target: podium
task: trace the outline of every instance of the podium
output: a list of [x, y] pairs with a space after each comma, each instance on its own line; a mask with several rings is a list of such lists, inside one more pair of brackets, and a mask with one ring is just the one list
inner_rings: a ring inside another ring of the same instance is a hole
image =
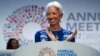
[[0, 50], [0, 56], [14, 56], [14, 54], [15, 50]]
[[16, 50], [14, 54], [16, 56], [100, 56], [100, 53], [96, 50], [92, 48], [81, 44], [75, 43], [64, 41], [47, 41], [49, 42], [45, 42], [33, 43], [33, 42], [26, 46], [24, 46]]

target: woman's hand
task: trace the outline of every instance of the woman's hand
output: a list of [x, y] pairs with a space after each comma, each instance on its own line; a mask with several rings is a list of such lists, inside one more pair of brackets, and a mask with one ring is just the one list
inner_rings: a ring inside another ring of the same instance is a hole
[[52, 41], [56, 41], [56, 38], [51, 31], [48, 30], [48, 26], [46, 29], [46, 32], [48, 36], [51, 40]]
[[66, 40], [69, 41], [70, 41], [76, 36], [77, 32], [76, 28], [73, 33], [74, 34], [69, 35]]

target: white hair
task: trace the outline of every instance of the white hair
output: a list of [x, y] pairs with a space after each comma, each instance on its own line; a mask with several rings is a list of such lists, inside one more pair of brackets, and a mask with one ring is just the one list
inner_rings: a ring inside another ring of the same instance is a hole
[[62, 6], [59, 2], [55, 1], [51, 1], [53, 2], [49, 2], [46, 7], [45, 10], [46, 12], [48, 8], [52, 6], [53, 6], [57, 7], [60, 11], [60, 12], [63, 16], [63, 11]]

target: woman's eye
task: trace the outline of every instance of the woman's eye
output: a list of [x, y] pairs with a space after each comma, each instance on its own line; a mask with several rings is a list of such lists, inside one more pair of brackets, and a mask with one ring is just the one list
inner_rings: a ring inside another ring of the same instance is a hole
[[56, 15], [56, 13], [53, 13], [53, 15]]

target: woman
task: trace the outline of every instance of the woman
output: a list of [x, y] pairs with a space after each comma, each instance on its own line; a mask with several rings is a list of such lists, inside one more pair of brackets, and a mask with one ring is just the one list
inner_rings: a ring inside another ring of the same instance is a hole
[[13, 38], [9, 39], [9, 40], [7, 44], [7, 49], [15, 49], [19, 48], [19, 44], [18, 40], [14, 39], [16, 38]]
[[46, 17], [48, 21], [49, 25], [49, 27], [48, 27], [44, 30], [42, 30], [38, 31], [35, 35], [35, 42], [41, 42], [42, 40], [51, 41], [57, 41], [55, 40], [62, 41], [67, 40], [68, 41], [75, 42], [75, 38], [73, 37], [77, 34], [77, 30], [75, 30], [72, 34], [72, 32], [64, 29], [60, 26], [60, 22], [63, 15], [62, 7], [60, 3], [56, 1], [55, 1], [48, 3], [48, 5], [46, 7], [45, 13], [46, 11]]

